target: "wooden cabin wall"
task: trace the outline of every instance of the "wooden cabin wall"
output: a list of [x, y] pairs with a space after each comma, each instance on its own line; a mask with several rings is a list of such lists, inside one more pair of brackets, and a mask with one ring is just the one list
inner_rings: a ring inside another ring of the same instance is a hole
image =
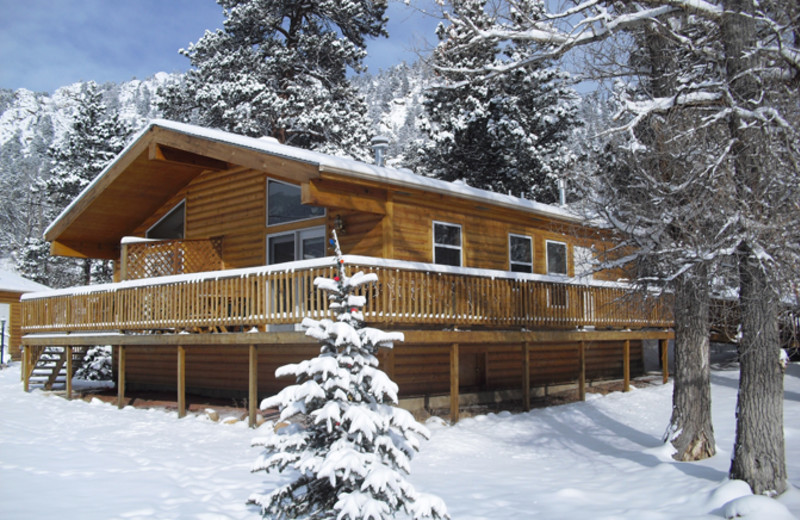
[[[574, 276], [574, 248], [578, 246], [605, 249], [609, 245], [603, 233], [577, 225], [509, 209], [484, 206], [477, 202], [458, 200], [438, 193], [393, 191], [387, 194], [376, 188], [353, 189], [345, 194], [350, 208], [327, 207], [327, 216], [317, 222], [301, 222], [266, 228], [266, 181], [268, 177], [292, 182], [278, 175], [251, 169], [238, 168], [229, 170], [204, 172], [168, 201], [163, 207], [136, 230], [137, 235], [143, 236], [150, 227], [182, 200], [186, 199], [186, 239], [223, 238], [223, 257], [227, 268], [251, 267], [266, 264], [266, 234], [325, 224], [328, 230], [333, 229], [337, 215], [344, 226], [338, 233], [344, 253], [420, 262], [433, 262], [432, 227], [434, 220], [462, 225], [463, 266], [503, 270], [509, 270], [508, 236], [512, 234], [531, 236], [533, 245], [534, 273], [546, 274], [546, 242], [550, 240], [567, 243], [569, 276]], [[361, 195], [366, 206], [374, 207], [377, 201], [391, 201], [391, 211], [384, 215], [358, 210]], [[594, 274], [597, 279], [616, 280], [622, 275], [619, 271]], [[331, 184], [344, 191], [348, 186], [339, 182]]]
[[[248, 346], [192, 346], [186, 348], [186, 389], [190, 394], [241, 399], [248, 393]], [[379, 357], [382, 367], [399, 386], [399, 393], [402, 397], [448, 394], [450, 387], [450, 344], [395, 344], [394, 351], [383, 351]], [[461, 345], [459, 349], [459, 369], [460, 387], [463, 392], [496, 390], [519, 389], [522, 382], [522, 346], [518, 344]], [[175, 391], [177, 376], [177, 347], [140, 347], [128, 346], [126, 350], [126, 388], [132, 391], [141, 390]], [[530, 348], [530, 381], [533, 388], [575, 382], [578, 378], [578, 344], [532, 344]], [[258, 345], [258, 389], [261, 397], [275, 394], [293, 381], [289, 379], [276, 379], [274, 375], [277, 367], [311, 358], [318, 354], [319, 348], [316, 344], [298, 345]], [[586, 343], [586, 381], [621, 378], [623, 373], [623, 342]], [[644, 374], [642, 341], [631, 341], [631, 377]]]
[[144, 236], [147, 230], [181, 201], [186, 199], [185, 239], [203, 239], [223, 237], [223, 258], [227, 268], [251, 267], [265, 264], [266, 210], [266, 174], [260, 171], [242, 168], [235, 168], [230, 170], [205, 172], [192, 181], [189, 185], [174, 196], [156, 213], [141, 224], [134, 233], [138, 236]]
[[343, 231], [336, 231], [338, 236], [343, 252], [350, 254], [377, 257], [383, 257], [383, 230], [382, 216], [350, 210], [330, 209], [328, 213], [328, 230], [333, 229], [335, 225], [335, 220], [338, 215], [343, 223]]
[[15, 292], [0, 291], [0, 303], [9, 304], [9, 320], [5, 323], [6, 330], [4, 331], [8, 334], [7, 345], [8, 352], [12, 360], [21, 360], [20, 352], [21, 338], [21, 325], [22, 315], [21, 313], [20, 294]]
[[219, 172], [206, 172], [191, 183], [186, 196], [186, 239], [201, 238], [223, 237], [223, 258], [227, 268], [236, 268], [263, 265], [265, 256], [266, 198], [266, 187], [265, 174], [259, 171], [242, 169]]
[[[460, 225], [462, 229], [463, 266], [504, 270], [509, 270], [509, 233], [532, 237], [534, 273], [546, 274], [546, 241], [551, 240], [567, 244], [569, 276], [574, 276], [574, 246], [606, 248], [601, 233], [573, 224], [566, 224], [547, 218], [499, 208], [490, 208], [473, 202], [459, 201], [432, 194], [395, 192], [393, 198], [394, 205], [392, 219], [384, 223], [392, 227], [394, 259], [422, 262], [433, 262], [432, 224], [435, 220]], [[618, 272], [597, 273], [594, 278], [616, 280], [619, 276]]]

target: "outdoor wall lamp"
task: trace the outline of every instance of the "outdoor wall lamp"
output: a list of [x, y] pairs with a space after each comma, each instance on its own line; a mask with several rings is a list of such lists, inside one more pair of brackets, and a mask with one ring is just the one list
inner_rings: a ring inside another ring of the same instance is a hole
[[345, 233], [345, 229], [343, 220], [341, 216], [342, 215], [337, 214], [334, 219], [334, 227], [336, 230], [338, 234], [343, 234]]

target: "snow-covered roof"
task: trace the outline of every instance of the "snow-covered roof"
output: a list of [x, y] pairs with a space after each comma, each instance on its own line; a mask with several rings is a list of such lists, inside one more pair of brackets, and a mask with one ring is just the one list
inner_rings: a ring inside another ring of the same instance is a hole
[[15, 273], [8, 271], [0, 270], [0, 291], [16, 293], [25, 293], [49, 290], [49, 287], [27, 279]]
[[419, 175], [410, 171], [381, 166], [286, 145], [271, 139], [248, 137], [220, 130], [166, 120], [156, 119], [139, 132], [124, 151], [58, 216], [45, 231], [45, 236], [79, 204], [86, 195], [95, 190], [109, 171], [148, 133], [158, 128], [218, 143], [229, 145], [311, 165], [323, 172], [329, 172], [364, 180], [379, 182], [400, 188], [421, 190], [479, 202], [484, 204], [524, 211], [543, 216], [574, 222], [582, 220], [578, 214], [563, 207], [545, 204], [513, 196], [496, 193], [469, 186], [460, 182], [448, 182]]
[[207, 167], [202, 161], [160, 161], [157, 165], [148, 157], [152, 146], [164, 142], [166, 148], [179, 149], [217, 163], [207, 163], [213, 167], [227, 164], [237, 164], [259, 168], [269, 160], [287, 163], [287, 171], [303, 171], [306, 180], [326, 172], [341, 178], [373, 183], [400, 191], [419, 190], [456, 199], [466, 200], [486, 207], [503, 208], [570, 223], [582, 222], [581, 214], [565, 207], [555, 206], [475, 188], [459, 182], [448, 182], [419, 175], [410, 171], [372, 164], [281, 144], [273, 139], [253, 138], [219, 130], [165, 120], [153, 120], [135, 136], [130, 143], [45, 230], [45, 238], [62, 254], [95, 258], [116, 258], [120, 240]]
[[153, 120], [147, 130], [156, 126], [184, 134], [216, 142], [229, 144], [313, 165], [324, 171], [330, 172], [367, 180], [377, 181], [395, 186], [434, 192], [535, 213], [564, 220], [575, 221], [580, 220], [580, 216], [566, 208], [537, 202], [509, 195], [500, 194], [469, 186], [461, 182], [450, 182], [419, 175], [407, 170], [369, 164], [355, 160], [303, 149], [283, 144], [271, 139], [247, 137], [219, 130], [165, 120]]

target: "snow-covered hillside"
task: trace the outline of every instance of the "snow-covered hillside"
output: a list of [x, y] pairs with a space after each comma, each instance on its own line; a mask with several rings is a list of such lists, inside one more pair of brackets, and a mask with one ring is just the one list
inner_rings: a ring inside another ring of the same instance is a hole
[[[585, 402], [515, 414], [501, 413], [468, 418], [451, 427], [437, 419], [427, 421], [433, 435], [412, 462], [411, 482], [417, 490], [443, 497], [453, 520], [566, 520], [585, 519], [646, 520], [736, 518], [754, 520], [787, 520], [800, 515], [800, 364], [789, 365], [785, 379], [785, 430], [790, 490], [778, 500], [752, 496], [744, 482], [726, 480], [733, 443], [738, 370], [734, 367], [712, 371], [713, 416], [719, 454], [704, 462], [682, 463], [672, 460], [661, 438], [670, 416], [672, 383], [603, 396], [590, 394]], [[251, 493], [266, 491], [276, 483], [275, 477], [248, 472], [261, 451], [249, 444], [259, 433], [240, 422], [233, 425], [214, 423], [202, 415], [178, 419], [175, 412], [127, 408], [121, 411], [109, 404], [65, 399], [37, 391], [25, 395], [19, 381], [19, 364], [0, 373], [0, 517], [11, 520], [39, 517], [94, 519], [259, 519], [258, 509], [244, 504]]]
[[[85, 83], [76, 83], [59, 88], [51, 94], [47, 93], [36, 93], [22, 88], [16, 91], [4, 90], [0, 91], [0, 147], [4, 146], [10, 141], [15, 140], [20, 144], [19, 154], [28, 155], [35, 152], [31, 147], [38, 139], [47, 144], [58, 143], [73, 123], [77, 107], [78, 95]], [[161, 73], [145, 80], [133, 80], [119, 84], [110, 83], [100, 86], [106, 105], [115, 111], [119, 110], [120, 117], [126, 122], [136, 127], [141, 127], [146, 120], [157, 115], [155, 106], [157, 89], [171, 78], [169, 74]]]

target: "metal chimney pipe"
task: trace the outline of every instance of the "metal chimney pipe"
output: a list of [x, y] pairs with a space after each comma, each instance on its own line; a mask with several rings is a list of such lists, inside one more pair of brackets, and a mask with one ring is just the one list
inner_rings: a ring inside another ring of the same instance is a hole
[[566, 205], [566, 192], [567, 182], [565, 178], [560, 178], [558, 181], [559, 199], [559, 203], [562, 207]]
[[371, 143], [374, 154], [374, 161], [377, 166], [384, 166], [384, 161], [390, 140], [387, 136], [376, 136], [371, 139]]

